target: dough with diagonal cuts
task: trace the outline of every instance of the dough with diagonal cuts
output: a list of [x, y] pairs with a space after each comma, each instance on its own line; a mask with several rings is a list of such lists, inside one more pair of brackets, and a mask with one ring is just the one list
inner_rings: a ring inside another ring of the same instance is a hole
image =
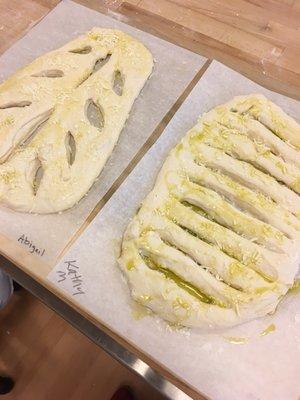
[[212, 328], [228, 327], [271, 313], [292, 284], [298, 269], [300, 250], [300, 177], [299, 124], [262, 95], [250, 95], [237, 97], [205, 114], [172, 151], [163, 165], [153, 189], [143, 202], [140, 209], [129, 225], [124, 236], [119, 264], [127, 279], [133, 298], [168, 321], [189, 327]]
[[138, 41], [119, 30], [95, 28], [93, 30], [60, 48], [40, 57], [24, 68], [17, 72], [0, 86], [0, 204], [7, 206], [19, 211], [41, 213], [49, 213], [61, 211], [73, 206], [85, 195], [103, 168], [115, 145], [128, 116], [134, 101], [152, 71], [153, 61], [151, 53]]

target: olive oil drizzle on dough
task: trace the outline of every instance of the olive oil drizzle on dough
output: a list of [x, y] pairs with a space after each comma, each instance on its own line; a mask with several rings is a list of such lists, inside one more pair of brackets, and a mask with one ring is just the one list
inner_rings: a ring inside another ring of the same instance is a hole
[[222, 303], [211, 297], [201, 292], [200, 290], [190, 283], [184, 280], [177, 275], [173, 272], [166, 268], [154, 262], [149, 257], [142, 255], [143, 259], [149, 268], [160, 272], [168, 279], [172, 280], [175, 283], [181, 288], [188, 292], [188, 293], [196, 298], [202, 302], [209, 304], [213, 304], [218, 305], [222, 307], [226, 307]]
[[294, 282], [293, 286], [289, 289], [288, 293], [293, 294], [300, 294], [300, 279], [296, 279]]

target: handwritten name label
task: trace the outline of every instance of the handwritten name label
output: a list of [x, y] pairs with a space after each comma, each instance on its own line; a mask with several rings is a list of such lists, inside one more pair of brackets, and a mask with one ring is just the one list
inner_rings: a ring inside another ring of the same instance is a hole
[[29, 252], [33, 254], [33, 253], [38, 255], [42, 257], [45, 253], [45, 249], [38, 248], [31, 240], [29, 240], [27, 236], [23, 234], [18, 238], [18, 242], [22, 244], [28, 248]]
[[56, 273], [58, 277], [57, 283], [61, 283], [67, 280], [71, 282], [72, 288], [72, 296], [80, 295], [81, 294], [85, 294], [83, 287], [84, 284], [82, 275], [80, 275], [80, 270], [78, 265], [77, 264], [77, 260], [73, 260], [69, 261], [65, 261], [64, 264], [64, 268], [61, 270], [57, 270]]

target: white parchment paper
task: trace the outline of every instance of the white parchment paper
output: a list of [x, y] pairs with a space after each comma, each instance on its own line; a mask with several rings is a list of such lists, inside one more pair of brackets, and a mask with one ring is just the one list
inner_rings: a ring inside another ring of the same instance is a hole
[[[139, 321], [133, 318], [128, 289], [117, 266], [116, 261], [123, 231], [142, 200], [152, 187], [156, 176], [168, 152], [196, 121], [199, 115], [220, 103], [225, 102], [237, 95], [259, 92], [264, 94], [293, 116], [299, 117], [300, 106], [299, 102], [267, 90], [217, 62], [213, 62], [169, 124], [159, 139], [152, 147], [79, 239], [49, 275], [49, 280], [70, 296], [96, 318], [124, 337], [200, 392], [215, 400], [297, 400], [300, 396], [300, 296], [289, 294], [273, 316], [268, 316], [236, 328], [219, 333], [210, 334], [193, 331], [173, 331], [157, 318], [147, 316]], [[85, 293], [76, 294], [76, 287], [74, 281], [74, 270], [80, 277], [80, 290]], [[243, 338], [247, 343], [238, 345], [227, 340], [231, 337]], [[259, 335], [271, 324], [275, 325], [275, 331], [264, 336]], [[68, 270], [68, 261], [72, 261], [75, 267]]]
[[0, 58], [0, 81], [11, 74], [18, 68], [26, 64], [42, 54], [64, 44], [95, 26], [120, 29], [130, 34], [143, 42], [150, 50], [155, 61], [154, 70], [134, 105], [128, 120], [112, 155], [98, 179], [87, 196], [76, 206], [60, 215], [54, 215], [38, 216], [18, 213], [0, 207], [0, 233], [12, 239], [17, 241], [29, 251], [39, 256], [43, 255], [43, 259], [53, 265], [57, 256], [103, 196], [122, 172], [187, 86], [205, 62], [205, 58], [146, 33], [77, 4], [67, 0], [60, 3], [37, 25]]

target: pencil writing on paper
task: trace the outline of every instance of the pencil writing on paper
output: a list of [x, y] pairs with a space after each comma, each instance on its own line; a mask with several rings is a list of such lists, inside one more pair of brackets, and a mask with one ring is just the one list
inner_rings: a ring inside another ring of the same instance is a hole
[[77, 264], [77, 260], [68, 260], [64, 262], [64, 268], [61, 270], [56, 271], [58, 278], [57, 282], [60, 283], [67, 281], [71, 282], [72, 290], [72, 295], [75, 296], [81, 294], [85, 294], [84, 290], [83, 289], [83, 279], [82, 275], [80, 275], [79, 267]]
[[45, 253], [45, 249], [38, 248], [27, 236], [27, 235], [22, 234], [18, 239], [18, 242], [22, 244], [27, 247], [30, 253], [39, 255], [39, 256], [43, 257]]

